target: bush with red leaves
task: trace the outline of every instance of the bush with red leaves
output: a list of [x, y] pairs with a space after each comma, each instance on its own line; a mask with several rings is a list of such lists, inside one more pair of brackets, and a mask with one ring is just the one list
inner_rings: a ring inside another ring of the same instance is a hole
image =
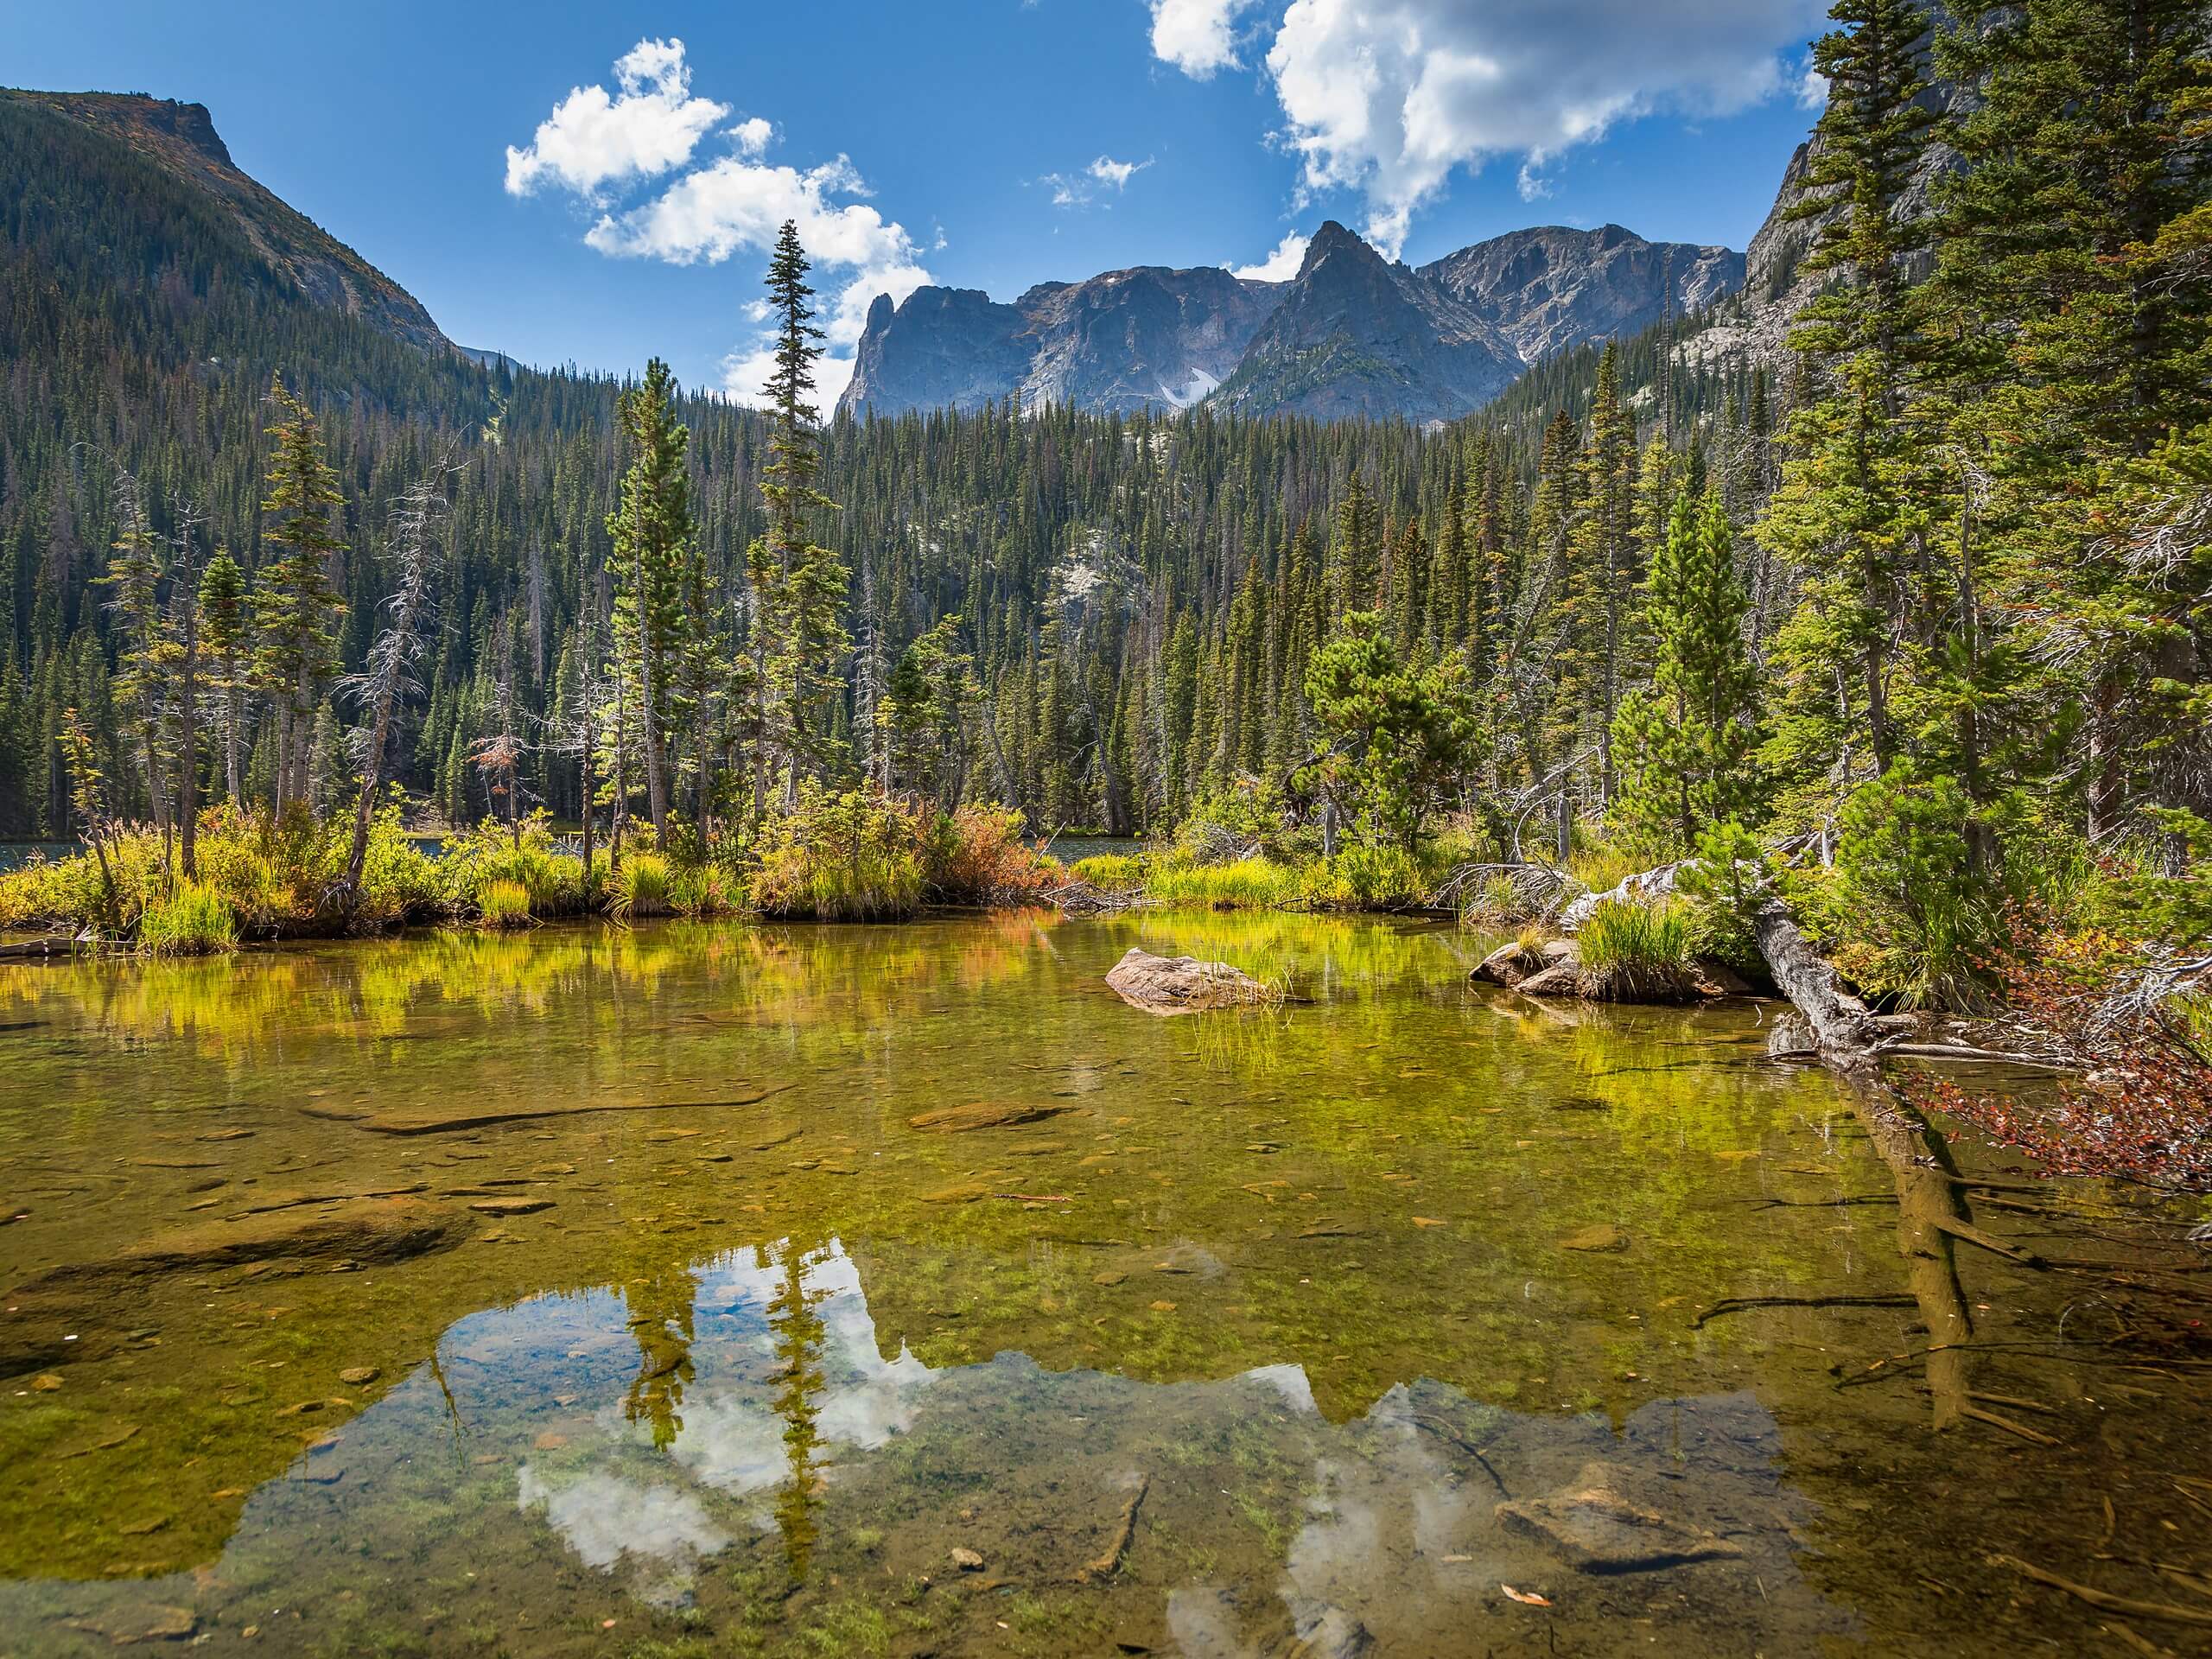
[[2048, 931], [2014, 952], [2005, 979], [2006, 1020], [2018, 1039], [2071, 1071], [2052, 1090], [2020, 1096], [1983, 1094], [1930, 1077], [1904, 1085], [1916, 1104], [1961, 1119], [2024, 1150], [2054, 1173], [2113, 1177], [2196, 1191], [2212, 1190], [2212, 1060], [2205, 1053], [2205, 997], [2212, 982], [2212, 959], [2178, 962], [2169, 951], [2098, 931], [2070, 936]]

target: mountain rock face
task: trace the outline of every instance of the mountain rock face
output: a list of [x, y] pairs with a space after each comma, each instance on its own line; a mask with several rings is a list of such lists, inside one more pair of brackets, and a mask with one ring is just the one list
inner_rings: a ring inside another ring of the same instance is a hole
[[1389, 261], [1333, 220], [1316, 232], [1297, 276], [1285, 284], [1242, 280], [1220, 269], [1135, 268], [1073, 283], [1042, 283], [1008, 305], [976, 291], [925, 287], [895, 308], [886, 296], [872, 308], [842, 409], [856, 413], [980, 406], [1019, 392], [1026, 404], [1065, 403], [1096, 411], [1181, 408], [1205, 398], [1245, 414], [1443, 421], [1463, 416], [1496, 397], [1531, 363], [1584, 340], [1635, 334], [1673, 308], [1685, 314], [1707, 308], [1743, 286], [1745, 257], [1726, 249], [1651, 244], [1616, 226], [1589, 232], [1549, 226], [1494, 238], [1416, 270]]
[[1226, 407], [1253, 415], [1291, 414], [1321, 418], [1399, 416], [1419, 423], [1452, 419], [1490, 401], [1517, 378], [1525, 365], [1514, 344], [1472, 305], [1421, 273], [1388, 261], [1344, 226], [1330, 220], [1313, 237], [1299, 273], [1217, 395]]
[[971, 410], [1020, 391], [1026, 404], [1066, 403], [1102, 412], [1186, 405], [1205, 396], [1234, 370], [1253, 334], [1279, 300], [1282, 285], [1243, 281], [1221, 270], [1145, 267], [1111, 272], [1077, 283], [1040, 283], [1008, 305], [977, 291], [923, 287], [897, 308], [881, 296], [871, 309], [842, 409], [886, 413], [937, 408]]
[[205, 195], [231, 217], [275, 276], [315, 306], [346, 312], [385, 333], [429, 351], [452, 347], [423, 305], [393, 281], [236, 167], [206, 107], [131, 94], [73, 93], [0, 90], [0, 98], [45, 109], [112, 138]]
[[1471, 306], [1512, 342], [1524, 360], [1532, 363], [1592, 339], [1630, 336], [1662, 321], [1669, 308], [1678, 315], [1703, 311], [1744, 287], [1747, 257], [1725, 247], [1651, 243], [1616, 224], [1592, 230], [1549, 226], [1518, 232], [1478, 244], [1421, 268], [1418, 273]]
[[[1823, 233], [1840, 215], [1840, 207], [1830, 204], [1801, 218], [1796, 211], [1804, 182], [1824, 143], [1817, 130], [1796, 149], [1785, 168], [1774, 205], [1747, 249], [1741, 284], [1745, 300], [1740, 316], [1712, 327], [1677, 348], [1689, 360], [1710, 363], [1736, 357], [1777, 366], [1789, 359], [1788, 336], [1798, 314], [1820, 290], [1822, 276], [1801, 269]], [[1956, 154], [1941, 143], [1929, 146], [1898, 207], [1904, 219], [1920, 219], [1935, 211], [1937, 184], [1961, 165]], [[1941, 119], [1958, 118], [1970, 112], [1978, 102], [1977, 89], [1934, 75], [1916, 101], [1924, 111]], [[1936, 26], [1948, 26], [1948, 12], [1939, 4], [1929, 7]], [[1909, 274], [1924, 276], [1928, 267], [1924, 257]], [[1929, 51], [1932, 34], [1920, 49]]]

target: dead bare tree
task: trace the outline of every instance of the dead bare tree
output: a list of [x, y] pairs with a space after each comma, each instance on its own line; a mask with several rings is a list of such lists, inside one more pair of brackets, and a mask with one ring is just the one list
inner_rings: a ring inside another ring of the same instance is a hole
[[387, 548], [398, 565], [398, 585], [384, 604], [391, 620], [369, 650], [362, 670], [341, 682], [340, 689], [355, 697], [368, 717], [355, 734], [361, 781], [352, 848], [342, 889], [349, 905], [358, 901], [372, 823], [394, 719], [403, 700], [422, 691], [415, 674], [426, 646], [426, 629], [432, 615], [434, 580], [440, 563], [439, 534], [447, 508], [444, 484], [454, 466], [444, 461], [402, 493], [391, 507]]

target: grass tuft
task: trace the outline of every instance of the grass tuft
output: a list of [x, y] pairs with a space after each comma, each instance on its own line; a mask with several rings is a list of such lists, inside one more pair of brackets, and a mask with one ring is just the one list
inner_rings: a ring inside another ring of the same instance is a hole
[[238, 938], [238, 918], [230, 900], [210, 885], [196, 882], [181, 884], [170, 895], [150, 903], [141, 916], [138, 945], [146, 953], [157, 956], [191, 956], [212, 954], [235, 949]]

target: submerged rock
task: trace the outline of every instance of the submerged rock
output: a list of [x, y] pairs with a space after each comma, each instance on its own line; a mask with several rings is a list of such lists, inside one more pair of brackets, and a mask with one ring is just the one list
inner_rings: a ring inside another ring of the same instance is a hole
[[1106, 976], [1106, 982], [1129, 1004], [1148, 1013], [1162, 1015], [1252, 1005], [1271, 1001], [1271, 993], [1262, 983], [1228, 964], [1188, 957], [1161, 957], [1132, 947]]
[[951, 1133], [999, 1127], [1013, 1127], [1036, 1122], [1076, 1109], [1068, 1106], [1036, 1103], [984, 1102], [934, 1109], [909, 1118], [910, 1127], [925, 1131]]
[[1580, 1252], [1599, 1253], [1617, 1252], [1627, 1249], [1630, 1243], [1628, 1236], [1612, 1224], [1597, 1224], [1580, 1230], [1558, 1241], [1560, 1249]]
[[23, 1287], [27, 1290], [62, 1288], [198, 1269], [288, 1259], [366, 1263], [394, 1262], [453, 1247], [467, 1236], [467, 1220], [437, 1206], [409, 1198], [355, 1202], [334, 1211], [303, 1217], [283, 1211], [168, 1231], [100, 1262], [70, 1264], [52, 1270]]
[[1709, 1560], [1742, 1557], [1740, 1547], [1714, 1534], [1630, 1503], [1610, 1487], [1602, 1465], [1586, 1466], [1574, 1489], [1549, 1497], [1501, 1503], [1494, 1512], [1502, 1525], [1542, 1542], [1568, 1564], [1583, 1572], [1601, 1574], [1656, 1570]]
[[517, 1217], [538, 1212], [553, 1207], [554, 1201], [549, 1198], [515, 1197], [483, 1198], [471, 1202], [467, 1206], [472, 1211], [498, 1217]]

